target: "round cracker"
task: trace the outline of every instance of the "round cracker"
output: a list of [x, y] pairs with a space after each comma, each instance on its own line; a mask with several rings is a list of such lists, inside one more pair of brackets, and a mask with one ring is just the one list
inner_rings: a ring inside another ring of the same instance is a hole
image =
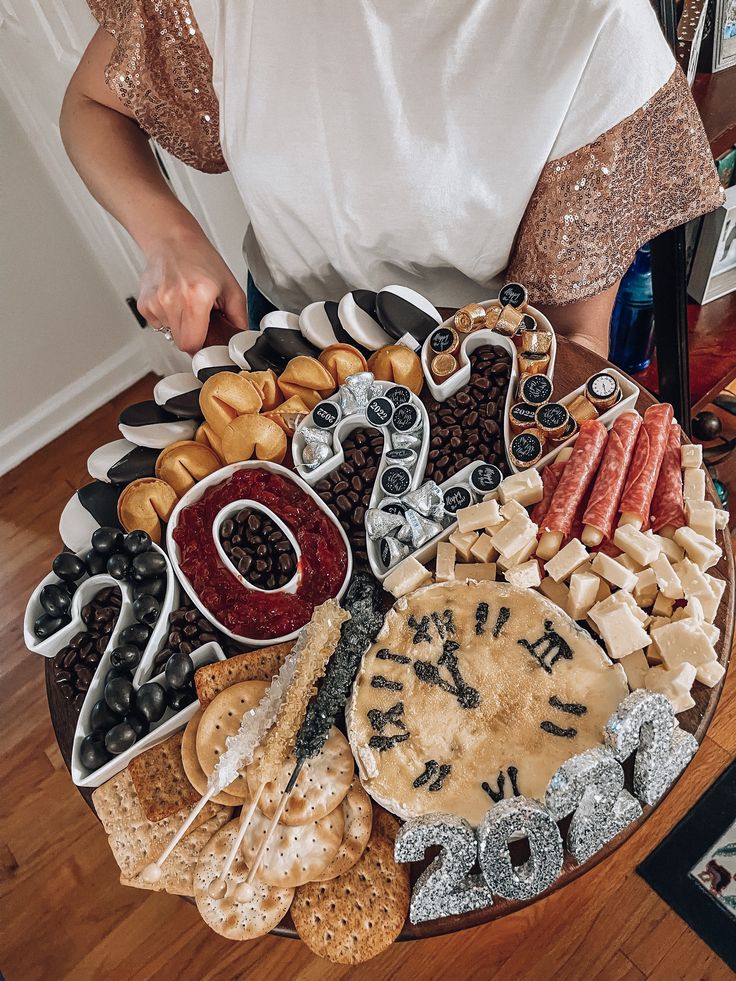
[[[196, 735], [196, 752], [201, 767], [207, 778], [212, 774], [220, 755], [225, 751], [227, 737], [237, 732], [244, 713], [257, 706], [268, 686], [266, 682], [248, 681], [231, 686], [219, 693], [203, 712]], [[240, 774], [227, 788], [227, 792], [244, 799], [248, 799], [248, 787], [246, 777]]]
[[223, 899], [215, 900], [208, 895], [208, 887], [220, 874], [233, 841], [238, 832], [239, 821], [235, 820], [225, 825], [211, 838], [200, 854], [193, 878], [195, 902], [202, 918], [214, 931], [227, 938], [240, 941], [252, 939], [266, 934], [278, 924], [288, 910], [295, 890], [286, 888], [274, 888], [256, 880], [252, 883], [253, 891], [252, 897], [246, 902], [239, 902], [234, 898], [237, 887], [247, 879], [248, 869], [241, 855], [236, 853], [235, 859], [226, 877], [227, 892]]
[[354, 964], [368, 960], [388, 948], [401, 932], [409, 909], [410, 893], [409, 865], [394, 862], [394, 843], [399, 823], [390, 816], [378, 813], [368, 843], [361, 857], [350, 870], [326, 882], [313, 882], [297, 888], [291, 908], [292, 920], [301, 938], [314, 953], [335, 963]]
[[358, 861], [366, 846], [371, 833], [373, 817], [371, 800], [356, 777], [342, 805], [344, 820], [344, 828], [343, 839], [336, 855], [322, 873], [313, 877], [313, 881], [328, 881], [347, 871]]
[[[299, 775], [280, 820], [284, 824], [291, 826], [310, 823], [323, 817], [339, 806], [346, 796], [354, 778], [354, 761], [350, 747], [345, 737], [337, 728], [333, 727], [319, 755], [306, 761]], [[281, 768], [275, 780], [266, 784], [258, 802], [259, 809], [268, 817], [272, 817], [278, 806], [283, 791], [294, 768], [295, 762], [292, 756]], [[246, 775], [251, 796], [258, 791], [253, 774], [247, 769]], [[260, 757], [258, 750], [254, 758]]]
[[[345, 821], [342, 808], [338, 807], [317, 821], [297, 826], [276, 825], [264, 854], [256, 877], [269, 885], [280, 887], [295, 887], [311, 881], [318, 877], [337, 855], [343, 841]], [[241, 847], [246, 864], [250, 867], [267, 832], [271, 821], [256, 808]]]
[[[207, 777], [200, 764], [196, 752], [196, 735], [203, 711], [200, 707], [186, 725], [182, 739], [181, 750], [183, 768], [189, 781], [197, 792], [202, 796], [207, 791]], [[223, 791], [211, 798], [212, 803], [230, 806], [240, 806], [243, 802], [243, 798]]]

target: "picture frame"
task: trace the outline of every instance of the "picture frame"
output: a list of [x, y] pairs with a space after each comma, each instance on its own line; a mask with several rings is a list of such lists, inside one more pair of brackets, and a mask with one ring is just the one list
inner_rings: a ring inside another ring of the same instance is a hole
[[736, 185], [727, 189], [725, 202], [720, 208], [704, 216], [688, 282], [688, 292], [691, 298], [702, 305], [736, 290]]
[[736, 65], [736, 0], [715, 0], [713, 27], [712, 71], [716, 72]]

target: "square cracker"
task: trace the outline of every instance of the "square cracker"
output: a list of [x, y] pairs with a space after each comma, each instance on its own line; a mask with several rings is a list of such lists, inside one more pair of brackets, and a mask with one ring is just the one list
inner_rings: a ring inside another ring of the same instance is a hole
[[[110, 847], [124, 877], [132, 878], [145, 866], [160, 855], [189, 812], [189, 808], [184, 808], [157, 822], [152, 822], [147, 819], [137, 795], [129, 771], [125, 769], [93, 792], [93, 804], [107, 834]], [[208, 802], [193, 823], [189, 834], [212, 820], [218, 829], [229, 820], [232, 814], [232, 808], [214, 805]]]
[[157, 822], [183, 808], [191, 806], [197, 802], [200, 796], [189, 781], [183, 768], [181, 749], [183, 730], [180, 730], [167, 739], [131, 760], [128, 768], [136, 792], [146, 817], [149, 821]]
[[194, 897], [193, 876], [200, 854], [212, 836], [220, 828], [220, 819], [212, 818], [194, 831], [186, 835], [174, 849], [162, 868], [161, 879], [153, 883], [146, 882], [139, 873], [128, 878], [121, 872], [120, 879], [121, 885], [155, 891], [162, 891], [174, 895]]
[[243, 653], [222, 661], [218, 661], [200, 668], [195, 673], [195, 685], [200, 703], [204, 709], [223, 690], [237, 683], [248, 681], [261, 681], [270, 682], [278, 672], [284, 660], [293, 647], [295, 642], [287, 642]]

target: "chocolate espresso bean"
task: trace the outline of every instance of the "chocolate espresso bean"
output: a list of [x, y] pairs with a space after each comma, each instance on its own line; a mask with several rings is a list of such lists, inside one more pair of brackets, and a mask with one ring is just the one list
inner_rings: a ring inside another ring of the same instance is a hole
[[77, 712], [81, 707], [85, 693], [90, 686], [95, 670], [108, 643], [110, 634], [117, 619], [122, 601], [120, 590], [114, 586], [101, 589], [83, 609], [82, 614], [87, 630], [77, 632], [66, 646], [55, 655], [53, 665], [55, 683], [64, 697], [72, 702]]
[[[271, 590], [284, 587], [293, 576], [297, 568], [296, 556], [289, 540], [280, 527], [267, 514], [252, 508], [244, 508], [231, 519], [227, 519], [220, 528], [220, 539], [224, 549], [247, 582], [261, 589]], [[237, 539], [238, 545], [232, 547]]]

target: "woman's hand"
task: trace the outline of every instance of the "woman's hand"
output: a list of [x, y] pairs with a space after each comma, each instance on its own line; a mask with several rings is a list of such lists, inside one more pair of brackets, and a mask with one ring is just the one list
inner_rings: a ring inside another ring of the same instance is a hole
[[236, 328], [243, 330], [248, 328], [245, 294], [225, 262], [200, 229], [196, 228], [178, 232], [163, 239], [152, 241], [145, 249], [146, 266], [142, 275], [137, 308], [153, 328], [169, 327], [177, 347], [193, 355], [203, 346], [207, 333], [211, 309], [218, 308]]

